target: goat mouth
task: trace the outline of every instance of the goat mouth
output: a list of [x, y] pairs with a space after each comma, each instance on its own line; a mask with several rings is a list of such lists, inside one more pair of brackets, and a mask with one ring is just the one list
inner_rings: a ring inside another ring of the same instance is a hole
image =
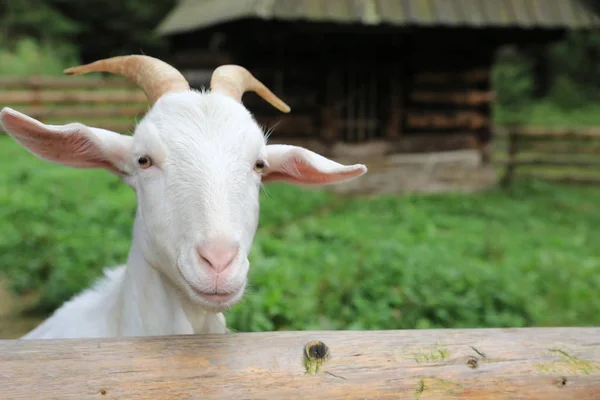
[[189, 288], [191, 289], [193, 298], [202, 303], [211, 308], [219, 309], [223, 309], [227, 308], [233, 304], [239, 298], [243, 288], [242, 288], [227, 292], [208, 291], [204, 291], [196, 288], [192, 285], [188, 284]]
[[193, 288], [192, 289], [195, 294], [203, 299], [212, 303], [226, 303], [232, 300], [239, 292], [239, 290], [231, 292], [226, 293], [210, 292], [206, 292]]
[[181, 269], [178, 269], [184, 284], [187, 288], [186, 292], [190, 299], [203, 307], [213, 311], [220, 311], [228, 309], [234, 304], [242, 298], [245, 288], [245, 283], [233, 290], [225, 291], [220, 291], [216, 289], [208, 291], [202, 290], [188, 280]]

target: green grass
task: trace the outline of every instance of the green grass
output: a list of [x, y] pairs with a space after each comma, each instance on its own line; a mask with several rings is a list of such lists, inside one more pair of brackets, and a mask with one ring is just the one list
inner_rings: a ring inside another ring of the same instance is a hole
[[[261, 224], [251, 256], [250, 289], [245, 299], [227, 314], [231, 328], [242, 331], [300, 329], [395, 329], [399, 328], [600, 325], [600, 249], [598, 245], [600, 188], [561, 186], [538, 182], [520, 182], [510, 191], [495, 190], [473, 195], [449, 194], [424, 196], [416, 195], [343, 198], [324, 191], [301, 189], [285, 185], [270, 185], [262, 196]], [[7, 137], [0, 137], [0, 263], [5, 278], [17, 293], [36, 292], [40, 295], [38, 309], [47, 313], [93, 281], [103, 267], [126, 261], [135, 203], [134, 193], [105, 171], [75, 170], [38, 161]]]

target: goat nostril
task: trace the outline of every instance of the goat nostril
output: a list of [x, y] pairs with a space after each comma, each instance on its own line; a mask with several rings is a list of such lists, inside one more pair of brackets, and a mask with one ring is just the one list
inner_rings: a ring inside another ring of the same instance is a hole
[[205, 256], [204, 257], [200, 251], [198, 252], [201, 260], [202, 261], [209, 265], [212, 268], [214, 268], [212, 264], [209, 259], [208, 260]]
[[218, 273], [223, 271], [231, 265], [238, 253], [239, 247], [237, 243], [229, 242], [212, 242], [208, 243], [197, 245], [197, 252], [201, 260]]

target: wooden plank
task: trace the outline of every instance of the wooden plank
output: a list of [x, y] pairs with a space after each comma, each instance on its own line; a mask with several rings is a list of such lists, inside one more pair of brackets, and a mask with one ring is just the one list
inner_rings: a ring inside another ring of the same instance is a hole
[[12, 89], [16, 88], [29, 89], [51, 89], [88, 88], [92, 89], [103, 88], [137, 88], [136, 84], [124, 78], [116, 77], [99, 78], [91, 76], [61, 76], [39, 77], [16, 77], [4, 76], [0, 78], [0, 89]]
[[508, 159], [500, 158], [496, 160], [500, 164], [519, 166], [552, 166], [575, 167], [579, 167], [600, 168], [600, 161], [595, 160], [573, 159], [539, 158], [527, 157], [529, 158]]
[[398, 153], [419, 153], [449, 151], [472, 149], [478, 149], [478, 140], [476, 135], [467, 132], [452, 134], [406, 134], [396, 140], [389, 140], [389, 154]]
[[406, 123], [408, 128], [423, 129], [428, 129], [432, 128], [441, 129], [453, 129], [460, 128], [479, 129], [490, 125], [490, 117], [480, 112], [474, 111], [444, 112], [437, 112], [417, 111], [411, 110], [406, 112]]
[[42, 119], [50, 117], [57, 118], [77, 119], [84, 118], [115, 117], [140, 117], [148, 111], [148, 106], [131, 106], [109, 107], [102, 106], [94, 107], [81, 107], [65, 106], [47, 107], [40, 106], [36, 107], [29, 107], [19, 108], [19, 111], [32, 117], [38, 119]]
[[420, 153], [462, 150], [475, 150], [479, 149], [478, 137], [474, 133], [461, 132], [453, 134], [432, 134], [406, 135], [392, 139], [377, 139], [362, 143], [354, 143], [340, 140], [333, 142], [325, 140], [321, 137], [302, 137], [298, 135], [286, 137], [273, 134], [268, 143], [292, 144], [308, 148], [326, 156], [343, 157], [355, 155], [355, 157], [379, 157], [384, 155], [404, 153]]
[[571, 139], [600, 139], [600, 128], [596, 127], [563, 128], [543, 127], [522, 127], [514, 128], [515, 133], [520, 136], [542, 139], [568, 138]]
[[[62, 122], [49, 122], [47, 123], [60, 124], [65, 124], [71, 122], [81, 122], [89, 126], [100, 128], [112, 131], [123, 134], [128, 134], [132, 133], [136, 125], [135, 121], [127, 122], [115, 122], [110, 120], [102, 121], [80, 121], [66, 120]], [[0, 128], [0, 135], [6, 135], [6, 133]]]
[[508, 138], [508, 147], [507, 151], [508, 155], [508, 162], [503, 176], [500, 182], [502, 186], [507, 187], [511, 184], [514, 179], [516, 172], [516, 166], [515, 161], [518, 153], [519, 147], [519, 137], [514, 131], [510, 131]]
[[520, 173], [520, 176], [524, 177], [544, 180], [550, 182], [565, 184], [586, 185], [600, 185], [600, 176], [580, 175], [574, 175], [573, 173], [557, 175], [545, 173], [537, 172], [529, 172], [525, 173]]
[[552, 328], [374, 331], [325, 331], [246, 333], [160, 337], [40, 341], [0, 341], [0, 398], [15, 399], [57, 398], [82, 400], [101, 397], [108, 399], [182, 399], [187, 398], [210, 399], [367, 399], [557, 399], [595, 399], [600, 391], [600, 328]]
[[455, 72], [451, 71], [426, 71], [415, 74], [414, 81], [417, 84], [444, 84], [457, 81], [468, 84], [474, 84], [488, 81], [490, 77], [490, 68], [478, 68], [476, 69], [472, 69]]
[[[525, 153], [536, 153], [547, 154], [566, 155], [570, 154], [591, 155], [600, 155], [600, 141], [591, 143], [588, 141], [576, 141], [564, 140], [557, 138], [554, 140], [546, 140], [542, 141], [534, 140], [525, 140], [521, 136], [520, 147], [520, 152]], [[501, 145], [502, 141], [496, 139], [496, 144]]]
[[412, 92], [410, 95], [410, 99], [415, 102], [428, 103], [451, 103], [457, 105], [461, 105], [478, 106], [492, 101], [494, 96], [493, 92], [489, 91], [477, 91], [475, 90], [463, 92], [455, 92], [433, 91], [418, 90]]
[[5, 103], [32, 103], [36, 104], [41, 103], [128, 103], [147, 102], [147, 99], [142, 90], [130, 91], [122, 91], [120, 92], [114, 91], [20, 91], [15, 90], [7, 92], [0, 90], [0, 102]]

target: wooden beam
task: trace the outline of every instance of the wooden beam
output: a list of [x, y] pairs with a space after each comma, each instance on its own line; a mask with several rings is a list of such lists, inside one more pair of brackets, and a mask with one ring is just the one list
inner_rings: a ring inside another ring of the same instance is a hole
[[19, 91], [18, 90], [7, 92], [0, 92], [0, 103], [10, 104], [11, 103], [34, 103], [32, 104], [49, 103], [132, 103], [147, 102], [147, 98], [142, 90], [116, 91], [35, 91], [27, 90]]
[[520, 173], [520, 177], [524, 177], [538, 179], [551, 182], [564, 184], [583, 185], [600, 185], [600, 177], [596, 176], [583, 175], [563, 174], [558, 175], [546, 173], [536, 172], [529, 172], [525, 173]]
[[466, 399], [592, 399], [600, 393], [600, 328], [525, 328], [515, 329], [368, 331], [325, 331], [248, 333], [159, 337], [37, 341], [0, 341], [0, 399], [18, 399], [58, 398], [63, 399], [223, 399]]
[[476, 106], [487, 103], [493, 100], [494, 94], [490, 91], [480, 91], [472, 90], [474, 91], [462, 92], [448, 92], [426, 91], [415, 91], [410, 95], [410, 99], [415, 102], [426, 103], [448, 103], [464, 105]]
[[76, 120], [77, 119], [86, 118], [119, 117], [142, 117], [148, 110], [148, 105], [130, 106], [103, 106], [91, 107], [87, 106], [83, 107], [66, 106], [61, 105], [57, 106], [47, 106], [27, 107], [19, 108], [19, 111], [33, 118], [39, 119], [52, 118], [63, 118]]
[[503, 165], [526, 166], [542, 166], [547, 167], [551, 166], [562, 167], [577, 167], [600, 168], [600, 161], [596, 160], [576, 159], [568, 159], [560, 158], [562, 159], [551, 158], [526, 157], [515, 159], [507, 158], [499, 158], [496, 162]]
[[73, 88], [80, 89], [85, 88], [96, 89], [100, 88], [104, 89], [109, 88], [139, 89], [135, 83], [122, 77], [112, 77], [100, 78], [89, 76], [59, 76], [37, 77], [6, 77], [0, 77], [0, 90], [20, 88], [23, 89], [38, 89], [42, 88], [53, 89], [69, 89]]
[[507, 153], [509, 161], [504, 172], [503, 176], [501, 180], [501, 184], [503, 187], [507, 187], [511, 185], [514, 179], [516, 172], [516, 166], [514, 162], [517, 156], [519, 148], [519, 138], [513, 130], [508, 130], [508, 142]]
[[420, 84], [444, 84], [457, 81], [468, 84], [472, 84], [489, 81], [490, 75], [490, 68], [477, 68], [466, 70], [453, 72], [451, 71], [428, 71], [417, 73], [415, 76], [415, 83]]
[[353, 154], [358, 157], [378, 157], [390, 154], [438, 152], [473, 149], [479, 149], [478, 137], [471, 132], [462, 132], [450, 134], [429, 134], [405, 135], [398, 138], [386, 139], [376, 139], [361, 143], [355, 143], [339, 140], [332, 142], [316, 137], [307, 137], [278, 135], [276, 129], [270, 138], [268, 143], [289, 144], [305, 147], [329, 157], [349, 156]]
[[[556, 141], [544, 140], [545, 141], [531, 140], [521, 140], [519, 147], [519, 151], [525, 153], [542, 153], [556, 155], [564, 155], [564, 156], [576, 154], [581, 155], [600, 155], [600, 141], [589, 143], [589, 141], [576, 141], [556, 139]], [[499, 146], [504, 142], [500, 140], [495, 140], [496, 144]]]
[[600, 128], [596, 127], [576, 127], [566, 128], [558, 127], [534, 126], [512, 127], [496, 126], [495, 129], [494, 134], [501, 137], [509, 136], [512, 131], [517, 135], [523, 137], [530, 137], [533, 139], [555, 139], [559, 138], [566, 139], [600, 139]]
[[522, 136], [540, 139], [547, 139], [566, 138], [575, 139], [579, 138], [584, 139], [600, 139], [600, 128], [596, 127], [564, 128], [540, 127], [522, 127], [520, 128], [515, 128], [515, 134]]
[[466, 128], [477, 129], [489, 126], [491, 122], [489, 116], [481, 112], [475, 111], [441, 112], [408, 110], [406, 113], [406, 118], [407, 126], [411, 128], [421, 129], [436, 128], [447, 129]]
[[[108, 119], [103, 121], [86, 120], [84, 121], [86, 125], [93, 126], [104, 129], [127, 135], [132, 134], [137, 124], [133, 121], [129, 122], [125, 121], [121, 122], [115, 122]], [[51, 124], [66, 124], [74, 121], [74, 119], [65, 119], [61, 121], [42, 121]], [[0, 135], [3, 136], [7, 134], [0, 127]]]

